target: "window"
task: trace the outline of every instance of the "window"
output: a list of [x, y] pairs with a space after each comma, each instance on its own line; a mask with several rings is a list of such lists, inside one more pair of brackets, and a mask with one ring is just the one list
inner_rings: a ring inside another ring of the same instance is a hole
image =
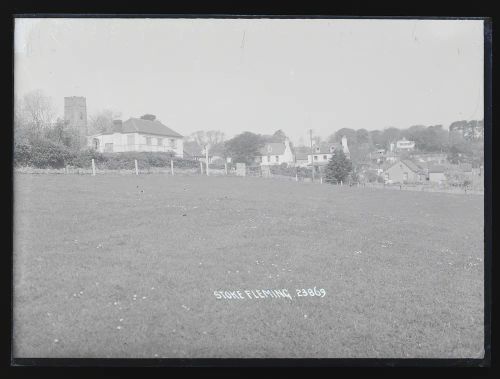
[[318, 160], [318, 156], [316, 154], [314, 157], [315, 162], [316, 161]]
[[279, 162], [279, 156], [277, 155], [274, 157], [276, 158], [276, 162]]
[[135, 145], [135, 135], [131, 134], [133, 135], [127, 135], [127, 145]]
[[326, 160], [327, 160], [327, 155], [323, 155], [323, 159]]
[[105, 152], [113, 152], [113, 143], [105, 143]]
[[84, 113], [80, 112], [80, 120], [83, 120], [83, 114]]
[[146, 141], [146, 145], [151, 145], [151, 137], [145, 137]]
[[176, 140], [174, 139], [170, 139], [170, 148], [175, 149], [176, 147]]
[[163, 138], [157, 138], [157, 145], [159, 146], [163, 146]]
[[406, 181], [408, 181], [408, 173], [406, 172], [404, 172], [403, 176], [403, 180]]
[[389, 180], [389, 173], [385, 173], [384, 178], [385, 176], [385, 180]]
[[267, 157], [267, 162], [271, 162], [271, 157], [269, 154]]

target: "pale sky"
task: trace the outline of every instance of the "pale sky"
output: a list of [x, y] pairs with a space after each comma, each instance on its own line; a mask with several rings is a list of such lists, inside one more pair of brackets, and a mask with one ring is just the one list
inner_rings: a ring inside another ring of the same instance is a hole
[[244, 131], [269, 134], [281, 128], [296, 144], [301, 136], [306, 142], [308, 128], [325, 138], [340, 128], [382, 129], [391, 126], [406, 128], [410, 126], [443, 124], [446, 129], [453, 120], [483, 119], [483, 20], [371, 20], [223, 19], [15, 19], [15, 97], [40, 88], [53, 100], [58, 116], [63, 117], [64, 96], [86, 96], [89, 115], [104, 108], [121, 112], [123, 121], [149, 112], [180, 134], [187, 135], [197, 130], [220, 129], [229, 137]]

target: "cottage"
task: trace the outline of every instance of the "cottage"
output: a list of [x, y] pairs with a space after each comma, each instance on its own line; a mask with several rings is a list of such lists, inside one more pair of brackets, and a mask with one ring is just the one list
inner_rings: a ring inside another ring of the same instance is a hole
[[426, 180], [426, 175], [423, 169], [410, 160], [400, 160], [388, 166], [384, 171], [384, 178], [386, 182], [399, 183], [407, 183], [422, 182]]
[[415, 147], [415, 143], [414, 141], [410, 141], [405, 138], [402, 139], [397, 141], [396, 144], [396, 150], [399, 151], [409, 151], [414, 149]]
[[446, 180], [445, 171], [445, 167], [441, 165], [437, 165], [433, 166], [428, 167], [428, 176], [429, 182], [437, 183], [440, 184], [444, 183]]
[[179, 157], [183, 157], [183, 136], [169, 128], [156, 119], [155, 115], [145, 115], [140, 118], [131, 118], [124, 122], [118, 120], [114, 121], [113, 131], [108, 133], [100, 133], [88, 137], [88, 145], [97, 151], [110, 153], [117, 152], [135, 151], [140, 152], [171, 152]]
[[313, 146], [313, 154], [308, 154], [307, 157], [308, 165], [311, 165], [313, 161], [314, 164], [319, 166], [326, 165], [332, 157], [334, 155], [335, 151], [342, 150], [342, 146], [337, 143], [332, 144], [321, 144], [318, 146]]
[[279, 165], [284, 163], [289, 164], [294, 164], [294, 156], [288, 138], [283, 142], [276, 142], [266, 143], [264, 147], [260, 149], [260, 155], [256, 157], [256, 161], [262, 165]]

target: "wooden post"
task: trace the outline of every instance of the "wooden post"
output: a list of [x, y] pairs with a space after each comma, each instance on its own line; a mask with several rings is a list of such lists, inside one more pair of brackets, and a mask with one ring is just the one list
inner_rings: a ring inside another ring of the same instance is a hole
[[140, 174], [138, 172], [138, 163], [136, 159], [135, 162], [135, 169], [136, 175]]
[[200, 159], [200, 173], [203, 174], [203, 163]]
[[227, 162], [225, 162], [225, 175], [228, 175], [228, 171]]
[[320, 184], [323, 184], [323, 178], [321, 175], [320, 180]]
[[172, 159], [170, 163], [171, 169], [171, 175], [174, 176], [174, 168], [173, 161]]
[[296, 172], [295, 180], [297, 183], [298, 179], [298, 175]]
[[206, 175], [209, 176], [209, 152], [208, 143], [205, 147], [206, 163]]
[[312, 180], [310, 181], [314, 182], [315, 177], [315, 173], [314, 156], [313, 146], [312, 133], [312, 129], [309, 130], [310, 134], [310, 144], [311, 156], [312, 174]]
[[92, 160], [92, 175], [95, 176], [96, 174], [95, 162], [93, 158]]
[[343, 182], [342, 179], [340, 183], [341, 185], [342, 186], [343, 186]]

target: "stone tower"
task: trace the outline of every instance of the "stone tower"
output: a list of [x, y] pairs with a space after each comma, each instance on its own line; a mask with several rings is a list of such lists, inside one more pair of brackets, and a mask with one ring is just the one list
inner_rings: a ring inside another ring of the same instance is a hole
[[84, 145], [86, 144], [86, 138], [88, 133], [87, 122], [87, 118], [86, 97], [81, 97], [74, 96], [70, 97], [64, 97], [64, 120], [68, 122], [68, 126], [76, 131], [79, 135], [81, 140], [81, 144]]

